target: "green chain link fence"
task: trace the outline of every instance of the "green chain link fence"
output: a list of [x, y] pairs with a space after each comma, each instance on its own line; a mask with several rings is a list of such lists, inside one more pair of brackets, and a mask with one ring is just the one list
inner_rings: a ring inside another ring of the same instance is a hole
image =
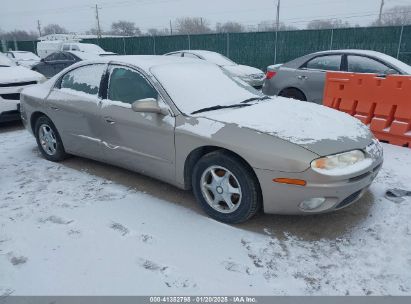
[[[169, 52], [185, 49], [198, 49], [215, 51], [225, 55], [239, 63], [253, 66], [264, 69], [269, 65], [274, 63], [276, 41], [274, 32], [254, 32], [248, 33], [211, 34], [191, 35], [155, 36], [106, 38], [96, 39], [86, 39], [81, 42], [97, 44], [106, 50], [120, 54], [159, 55]], [[277, 42], [277, 63], [282, 63], [306, 54], [318, 51], [334, 49], [368, 49], [382, 52], [397, 58], [411, 65], [411, 26], [354, 28], [340, 29], [283, 31], [278, 33]], [[15, 49], [36, 52], [36, 41], [6, 41], [2, 47], [8, 49]]]

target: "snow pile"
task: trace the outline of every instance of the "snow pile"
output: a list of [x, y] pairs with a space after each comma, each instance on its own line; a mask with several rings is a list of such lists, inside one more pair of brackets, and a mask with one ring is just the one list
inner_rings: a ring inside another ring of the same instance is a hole
[[236, 124], [240, 126], [249, 128], [285, 139], [297, 144], [312, 144], [324, 140], [339, 140], [345, 138], [356, 140], [365, 138], [370, 135], [369, 129], [357, 119], [345, 113], [340, 112], [327, 107], [311, 103], [294, 100], [282, 97], [275, 97], [271, 99], [259, 102], [249, 107], [229, 109], [202, 113], [197, 115], [223, 122]]
[[360, 201], [344, 210], [330, 214], [315, 216], [260, 216], [241, 226], [224, 225], [209, 218], [199, 209], [191, 194], [127, 171], [79, 158], [71, 158], [59, 164], [46, 161], [40, 156], [33, 137], [25, 131], [15, 131], [0, 134], [0, 295], [57, 295], [204, 295], [208, 294], [243, 295], [411, 295], [411, 274], [409, 270], [411, 258], [411, 225], [411, 199], [396, 203], [386, 200], [383, 193], [387, 187], [405, 188], [411, 184], [411, 149], [384, 145], [386, 161], [375, 183]]

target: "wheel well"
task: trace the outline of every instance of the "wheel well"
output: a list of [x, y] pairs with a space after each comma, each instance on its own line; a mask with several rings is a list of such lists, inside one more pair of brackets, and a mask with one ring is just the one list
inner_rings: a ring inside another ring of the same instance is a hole
[[49, 117], [45, 114], [41, 112], [35, 112], [31, 115], [30, 122], [31, 129], [34, 135], [35, 131], [36, 130], [34, 130], [36, 122], [40, 117], [44, 116], [48, 118]]
[[185, 189], [190, 190], [192, 187], [192, 171], [195, 165], [201, 157], [209, 153], [216, 151], [222, 151], [220, 152], [234, 157], [240, 160], [252, 173], [258, 184], [261, 196], [262, 194], [260, 184], [256, 175], [253, 169], [247, 161], [239, 155], [232, 151], [227, 149], [216, 146], [204, 146], [196, 149], [191, 152], [188, 156], [185, 162], [184, 169], [184, 179]]
[[305, 101], [307, 101], [307, 98], [303, 91], [298, 88], [294, 87], [289, 87], [282, 89], [279, 93], [278, 95], [281, 96], [282, 93], [287, 90], [294, 90], [300, 92], [303, 96]]

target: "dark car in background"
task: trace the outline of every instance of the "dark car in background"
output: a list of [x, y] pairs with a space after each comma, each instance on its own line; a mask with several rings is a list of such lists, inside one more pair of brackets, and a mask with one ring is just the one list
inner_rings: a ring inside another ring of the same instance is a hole
[[64, 69], [68, 67], [77, 62], [85, 60], [93, 59], [97, 59], [100, 57], [95, 54], [77, 51], [59, 51], [53, 53], [41, 60], [41, 62], [33, 66], [32, 70], [36, 71], [42, 74], [48, 78], [52, 77]]
[[379, 75], [383, 77], [390, 74], [411, 75], [411, 66], [408, 65], [388, 55], [376, 51], [360, 50], [333, 50], [327, 51], [319, 52], [303, 56], [287, 63], [270, 66], [267, 69], [266, 79], [263, 86], [263, 93], [267, 95], [276, 95], [322, 104], [325, 81], [327, 71], [337, 71], [355, 73], [371, 73]]

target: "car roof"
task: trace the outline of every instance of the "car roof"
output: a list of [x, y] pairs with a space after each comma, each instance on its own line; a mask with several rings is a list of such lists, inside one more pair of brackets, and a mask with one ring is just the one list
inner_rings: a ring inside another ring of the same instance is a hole
[[342, 49], [338, 50], [332, 50], [322, 51], [311, 54], [312, 55], [317, 54], [315, 55], [322, 54], [332, 54], [336, 53], [347, 54], [353, 54], [364, 55], [369, 56], [378, 57], [386, 54], [384, 54], [380, 52], [370, 50], [352, 49]]
[[[148, 73], [149, 73], [151, 68], [158, 66], [166, 65], [171, 64], [183, 64], [192, 63], [208, 65], [214, 65], [206, 61], [201, 61], [197, 59], [185, 58], [169, 56], [153, 55], [110, 55], [105, 57], [96, 56], [97, 59], [87, 60], [87, 63], [116, 63], [121, 64], [132, 65], [138, 67]], [[80, 63], [75, 66], [81, 65]]]
[[207, 56], [209, 54], [218, 54], [217, 52], [205, 50], [178, 50], [180, 51], [176, 51], [168, 53], [168, 54], [179, 53], [185, 52], [195, 54], [201, 56]]

